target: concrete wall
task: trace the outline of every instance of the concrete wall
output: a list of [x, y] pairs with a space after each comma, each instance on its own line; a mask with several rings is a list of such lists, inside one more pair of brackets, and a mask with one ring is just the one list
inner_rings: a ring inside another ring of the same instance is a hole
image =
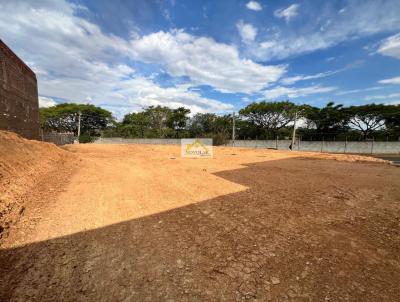
[[37, 81], [36, 76], [32, 70], [20, 59], [0, 40], [0, 129], [12, 131], [17, 133], [26, 138], [33, 139], [39, 139], [39, 121], [38, 98]]
[[[381, 154], [400, 154], [400, 142], [374, 142], [370, 141], [364, 142], [350, 142], [338, 141], [334, 142], [310, 141], [297, 141], [293, 150], [304, 151], [322, 152], [343, 153]], [[257, 148], [266, 149], [266, 148], [282, 150], [288, 150], [292, 140], [235, 140], [235, 147], [250, 148]], [[113, 138], [100, 138], [94, 142], [96, 143], [105, 144], [150, 144], [173, 145], [180, 145], [180, 139], [135, 139]], [[231, 140], [226, 146], [232, 146]]]
[[75, 139], [74, 134], [72, 133], [65, 133], [49, 132], [45, 132], [41, 130], [40, 133], [40, 139], [43, 141], [53, 143], [57, 145], [73, 144]]
[[114, 138], [101, 138], [97, 139], [94, 143], [101, 144], [146, 144], [165, 145], [180, 145], [181, 143], [180, 139], [134, 139]]
[[[400, 142], [375, 142], [371, 141], [361, 142], [351, 142], [337, 141], [333, 142], [319, 141], [297, 141], [294, 147], [294, 150], [305, 151], [321, 152], [344, 153], [381, 154], [400, 154]], [[235, 147], [262, 148], [272, 148], [280, 150], [288, 150], [291, 143], [291, 140], [265, 140], [261, 141], [249, 140], [235, 140]], [[231, 141], [229, 145], [232, 145]]]

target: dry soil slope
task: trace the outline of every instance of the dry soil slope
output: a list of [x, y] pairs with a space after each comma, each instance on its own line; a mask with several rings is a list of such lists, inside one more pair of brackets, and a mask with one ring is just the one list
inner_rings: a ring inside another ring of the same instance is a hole
[[59, 165], [72, 157], [70, 153], [52, 144], [48, 143], [25, 139], [12, 132], [0, 131], [0, 238], [6, 237], [10, 226], [16, 222], [23, 213], [26, 206], [26, 202], [29, 200], [28, 195], [31, 190], [40, 185], [40, 181], [44, 178], [43, 176], [56, 169]]

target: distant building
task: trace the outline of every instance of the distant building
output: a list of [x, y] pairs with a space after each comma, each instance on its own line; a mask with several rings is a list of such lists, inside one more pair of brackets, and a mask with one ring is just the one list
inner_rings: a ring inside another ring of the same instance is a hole
[[39, 115], [38, 96], [37, 81], [35, 73], [0, 39], [0, 129], [15, 132], [26, 138], [35, 139], [39, 139]]

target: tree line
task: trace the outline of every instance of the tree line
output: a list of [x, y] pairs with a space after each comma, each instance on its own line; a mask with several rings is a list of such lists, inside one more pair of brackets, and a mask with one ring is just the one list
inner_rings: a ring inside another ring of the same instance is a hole
[[150, 106], [139, 112], [133, 112], [125, 115], [119, 123], [108, 110], [92, 105], [78, 104], [60, 104], [52, 107], [40, 109], [41, 124], [43, 128], [52, 131], [68, 131], [77, 134], [79, 113], [81, 113], [81, 132], [82, 136], [95, 137], [101, 135], [108, 137], [118, 136], [128, 138], [172, 138], [205, 137], [213, 138], [216, 144], [224, 143], [232, 137], [233, 118], [235, 119], [236, 139], [290, 139], [295, 119], [297, 123], [297, 136], [304, 140], [400, 140], [400, 105], [371, 104], [355, 106], [345, 106], [331, 102], [321, 108], [311, 106], [306, 104], [298, 105], [289, 101], [271, 102], [263, 101], [252, 103], [241, 109], [235, 116], [231, 114], [219, 115], [212, 113], [199, 113], [192, 115], [188, 108], [181, 107], [173, 109], [163, 106]]

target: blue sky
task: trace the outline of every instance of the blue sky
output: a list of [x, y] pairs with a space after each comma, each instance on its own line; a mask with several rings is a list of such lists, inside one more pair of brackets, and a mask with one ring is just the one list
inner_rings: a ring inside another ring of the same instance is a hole
[[6, 1], [0, 0], [0, 38], [34, 69], [38, 76], [41, 107], [67, 101], [100, 105], [111, 111], [118, 117], [150, 105], [183, 106], [190, 108], [193, 113], [202, 112], [226, 113], [238, 110], [253, 101], [268, 100], [287, 100], [323, 107], [328, 101], [346, 104], [385, 103], [400, 104], [400, 4], [398, 0], [328, 1], [241, 1], [119, 0], [110, 1], [90, 0], [22, 0]]

